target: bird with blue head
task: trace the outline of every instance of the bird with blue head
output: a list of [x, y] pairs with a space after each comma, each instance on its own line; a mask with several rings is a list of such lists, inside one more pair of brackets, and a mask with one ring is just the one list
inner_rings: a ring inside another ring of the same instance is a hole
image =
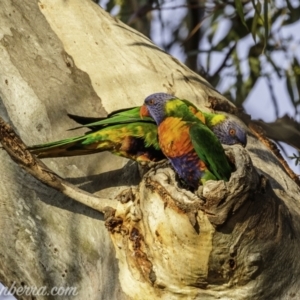
[[164, 93], [156, 93], [149, 96], [145, 99], [140, 111], [141, 117], [149, 116], [153, 118], [157, 125], [159, 145], [164, 155], [168, 158], [178, 175], [186, 184], [195, 189], [200, 185], [209, 180], [221, 180], [228, 181], [231, 174], [232, 168], [226, 156], [221, 143], [229, 145], [238, 144], [245, 146], [247, 141], [246, 132], [235, 122], [230, 120], [228, 116], [221, 114], [213, 114], [200, 112], [203, 116], [202, 120], [197, 115], [197, 109], [189, 101], [180, 99], [175, 96]]
[[[158, 129], [156, 120], [151, 117], [140, 117], [141, 107], [134, 107], [112, 112], [107, 117], [97, 118], [90, 118], [72, 115], [68, 115], [75, 121], [84, 125], [79, 127], [85, 127], [91, 130], [83, 135], [44, 144], [35, 145], [28, 148], [31, 152], [41, 158], [51, 157], [78, 156], [106, 151], [142, 163], [151, 161], [156, 162], [165, 158], [159, 144], [157, 135]], [[222, 143], [229, 145], [238, 144], [246, 145], [246, 136], [245, 132], [236, 122], [232, 121], [225, 115], [208, 113], [198, 110], [196, 106], [187, 100], [181, 100], [186, 104], [190, 112], [198, 119], [213, 131]], [[149, 99], [164, 100], [176, 98], [175, 96], [163, 93], [157, 93], [148, 97]]]

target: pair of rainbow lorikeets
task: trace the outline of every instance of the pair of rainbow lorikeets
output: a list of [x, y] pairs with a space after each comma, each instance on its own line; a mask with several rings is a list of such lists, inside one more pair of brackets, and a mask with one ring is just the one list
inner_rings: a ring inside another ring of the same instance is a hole
[[232, 172], [232, 168], [226, 157], [221, 143], [227, 145], [240, 144], [245, 146], [247, 142], [246, 132], [235, 122], [225, 115], [202, 112], [190, 102], [165, 93], [157, 93], [149, 96], [145, 99], [143, 106], [113, 112], [105, 118], [96, 119], [69, 115], [75, 121], [91, 129], [83, 136], [76, 137], [45, 144], [32, 146], [28, 149], [40, 158], [70, 156], [90, 154], [105, 151], [140, 162], [159, 161], [167, 157], [180, 178], [190, 187], [195, 189], [208, 180], [223, 180], [228, 181]]

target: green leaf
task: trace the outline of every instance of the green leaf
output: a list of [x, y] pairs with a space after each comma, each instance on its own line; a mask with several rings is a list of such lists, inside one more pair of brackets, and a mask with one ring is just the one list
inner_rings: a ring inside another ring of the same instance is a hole
[[211, 24], [210, 31], [211, 31], [208, 36], [208, 40], [211, 45], [212, 43], [213, 37], [214, 37], [219, 27], [219, 22], [213, 22], [215, 23]]
[[111, 0], [107, 2], [106, 7], [106, 11], [111, 12], [111, 11], [115, 6], [116, 5], [114, 0]]
[[243, 7], [241, 0], [235, 0], [235, 2], [236, 10], [241, 20], [241, 21], [246, 28], [248, 29], [248, 27], [245, 20], [244, 16]]
[[[288, 15], [288, 9], [285, 7], [278, 9], [274, 11], [272, 16], [271, 17], [271, 24], [274, 24], [277, 20], [280, 17], [284, 17], [286, 19]], [[285, 24], [281, 22], [285, 22], [283, 20], [279, 21], [283, 24]]]
[[298, 104], [298, 103], [300, 96], [300, 67], [299, 62], [297, 58], [298, 57], [294, 57], [293, 63], [292, 66], [294, 74], [294, 81], [295, 87], [297, 91], [297, 100], [294, 100], [293, 102], [295, 109]]
[[251, 29], [251, 33], [254, 41], [256, 44], [256, 33], [258, 21], [260, 17], [261, 9], [261, 4], [259, 1], [256, 6], [253, 0], [252, 0], [253, 6], [255, 10], [254, 18], [253, 19]]
[[298, 7], [294, 8], [290, 2], [289, 0], [286, 0], [288, 11], [287, 16], [289, 16], [284, 22], [285, 25], [287, 25], [295, 23], [295, 22], [299, 21], [300, 13], [300, 4]]
[[269, 8], [268, 4], [268, 0], [264, 0], [264, 26], [265, 32], [264, 49], [266, 48], [266, 47], [269, 34], [269, 23], [268, 8]]
[[252, 76], [254, 80], [255, 78], [255, 82], [260, 76], [261, 70], [260, 64], [260, 61], [258, 57], [250, 56], [248, 59], [248, 65], [249, 63], [251, 78]]
[[211, 23], [219, 22], [220, 19], [224, 18], [224, 9], [222, 8], [218, 8], [220, 9], [215, 10], [212, 16]]

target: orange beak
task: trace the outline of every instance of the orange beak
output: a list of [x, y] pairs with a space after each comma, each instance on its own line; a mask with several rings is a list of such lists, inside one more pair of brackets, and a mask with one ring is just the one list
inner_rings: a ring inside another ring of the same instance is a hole
[[143, 118], [144, 117], [150, 117], [150, 115], [146, 105], [142, 105], [140, 109], [140, 116], [142, 120]]

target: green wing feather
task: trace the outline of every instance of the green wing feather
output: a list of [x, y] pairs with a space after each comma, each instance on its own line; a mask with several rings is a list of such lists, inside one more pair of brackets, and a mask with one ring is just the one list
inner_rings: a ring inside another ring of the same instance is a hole
[[[115, 154], [137, 160], [139, 156], [143, 151], [150, 155], [152, 151], [155, 159], [155, 155], [162, 156], [157, 139], [157, 129], [155, 124], [140, 122], [135, 122], [133, 123], [113, 125], [104, 127], [99, 130], [94, 132], [90, 132], [85, 135], [73, 138], [66, 139], [55, 142], [33, 146], [28, 148], [32, 153], [37, 155], [39, 158], [68, 156], [85, 155], [105, 151], [109, 151]], [[140, 143], [137, 149], [134, 148], [137, 142]]]
[[[140, 115], [140, 106], [136, 107], [115, 111], [111, 113], [105, 118], [88, 118], [77, 116], [70, 114], [67, 115], [77, 122], [83, 124], [83, 126], [76, 127], [71, 130], [78, 129], [84, 127], [92, 128], [94, 129], [98, 127], [102, 127], [107, 125], [118, 124], [122, 124], [136, 122], [149, 122], [155, 124], [154, 120], [150, 117], [145, 117], [141, 118]], [[195, 113], [199, 113], [202, 114], [205, 120], [205, 113], [201, 111], [193, 104], [187, 100], [181, 100], [190, 108], [194, 109]], [[211, 115], [213, 114], [208, 114]]]
[[193, 146], [197, 154], [201, 160], [205, 163], [208, 168], [215, 176], [219, 180], [223, 180], [228, 181], [230, 177], [232, 171], [226, 156], [223, 148], [221, 144], [215, 135], [208, 127], [198, 122], [193, 123], [190, 128], [190, 135]]
[[[37, 155], [41, 158], [50, 157], [72, 156], [90, 154], [105, 151], [110, 151], [115, 154], [127, 157], [133, 159], [137, 158], [125, 151], [121, 152], [115, 149], [120, 149], [122, 143], [121, 139], [132, 137], [134, 139], [142, 139], [144, 144], [140, 147], [150, 147], [150, 149], [142, 149], [150, 154], [153, 150], [153, 160], [163, 159], [163, 155], [160, 151], [157, 135], [157, 128], [153, 119], [149, 117], [140, 118], [140, 107], [134, 107], [132, 108], [119, 110], [113, 112], [104, 118], [87, 118], [73, 115], [69, 115], [72, 119], [84, 125], [70, 130], [86, 127], [92, 129], [86, 135], [62, 140], [45, 144], [37, 145], [27, 148], [33, 153]], [[200, 118], [203, 119], [202, 114], [206, 119], [206, 115], [210, 121], [215, 114], [204, 113], [198, 110], [196, 106], [187, 100], [182, 100], [188, 107], [194, 109], [195, 113], [199, 113]], [[213, 127], [213, 121], [206, 125]], [[123, 133], [116, 133], [121, 130]], [[138, 148], [134, 150], [138, 153]]]
[[[137, 122], [147, 122], [154, 123], [154, 121], [152, 118], [148, 117], [141, 119], [140, 114], [140, 107], [134, 107], [132, 108], [115, 111], [108, 115], [107, 117], [103, 118], [99, 118], [97, 121], [85, 124], [82, 126], [80, 126], [72, 129], [76, 129], [84, 127], [93, 128], [102, 127], [108, 125], [119, 124], [123, 124]], [[69, 114], [70, 117], [76, 121], [80, 119], [80, 118], [84, 119], [85, 118], [75, 116]]]
[[165, 111], [167, 116], [175, 116], [181, 118], [187, 123], [190, 128], [189, 132], [191, 141], [194, 148], [198, 156], [205, 164], [209, 170], [217, 179], [222, 180], [228, 181], [230, 177], [231, 173], [231, 168], [228, 161], [223, 148], [220, 142], [215, 134], [202, 122], [190, 111], [190, 107], [186, 103], [186, 102], [179, 99], [175, 99], [168, 102], [165, 107]]
[[194, 104], [189, 101], [185, 99], [180, 99], [181, 101], [185, 103], [188, 107], [192, 107], [196, 110], [199, 111], [199, 110]]

